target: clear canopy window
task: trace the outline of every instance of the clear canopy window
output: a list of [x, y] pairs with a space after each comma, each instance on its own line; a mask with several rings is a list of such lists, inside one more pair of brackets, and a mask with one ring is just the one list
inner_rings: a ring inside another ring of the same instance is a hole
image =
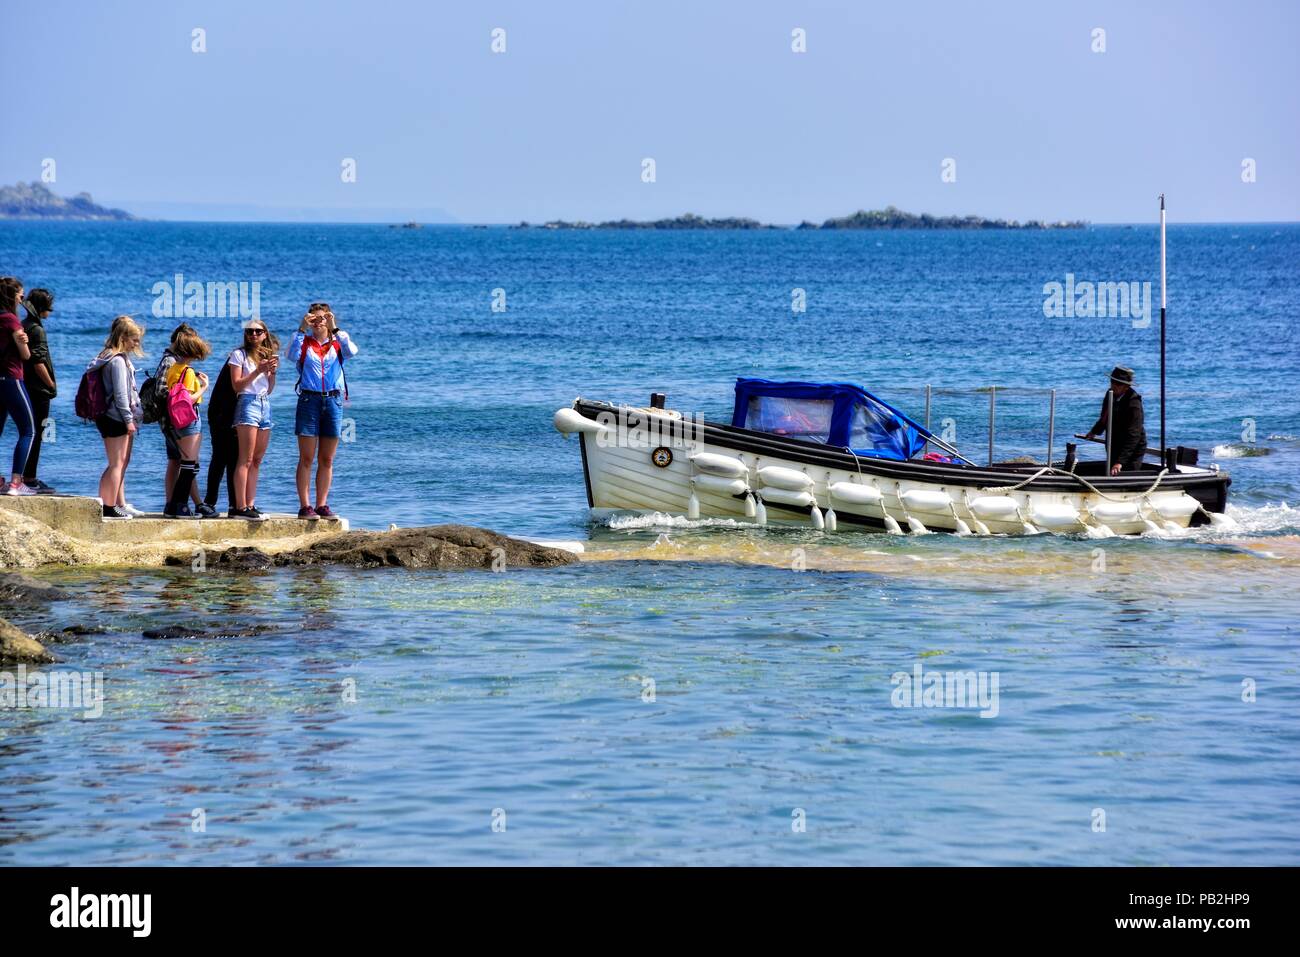
[[834, 407], [833, 399], [807, 399], [757, 395], [750, 397], [745, 425], [748, 429], [787, 436], [813, 442], [825, 443], [829, 441]]

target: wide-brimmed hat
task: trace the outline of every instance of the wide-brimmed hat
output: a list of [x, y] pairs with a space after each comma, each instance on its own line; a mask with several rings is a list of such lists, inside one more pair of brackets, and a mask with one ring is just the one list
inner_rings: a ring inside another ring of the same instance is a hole
[[1115, 366], [1110, 375], [1110, 380], [1128, 385], [1132, 385], [1134, 378], [1134, 373], [1131, 368], [1120, 366]]

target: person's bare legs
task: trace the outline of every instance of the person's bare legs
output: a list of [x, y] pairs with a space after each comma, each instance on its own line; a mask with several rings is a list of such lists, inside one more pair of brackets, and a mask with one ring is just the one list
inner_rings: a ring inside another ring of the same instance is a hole
[[318, 464], [316, 480], [316, 508], [326, 505], [332, 482], [334, 457], [339, 443], [339, 437], [321, 437], [319, 441]]
[[270, 429], [259, 430], [256, 440], [254, 457], [249, 469], [248, 486], [248, 498], [251, 506], [256, 506], [256, 496], [258, 480], [260, 475], [260, 466], [266, 451], [271, 433]]
[[300, 436], [298, 438], [299, 457], [295, 475], [297, 490], [300, 502], [300, 508], [307, 508], [310, 504], [310, 488], [311, 468], [316, 456], [317, 439], [313, 436]]
[[124, 502], [117, 499], [122, 483], [121, 477], [125, 470], [129, 436], [103, 437], [107, 460], [107, 466], [101, 476], [99, 484], [99, 496], [105, 506], [120, 505]]
[[256, 451], [259, 430], [256, 426], [238, 425], [236, 429], [238, 445], [238, 454], [234, 469], [234, 489], [238, 500], [233, 504], [238, 511], [248, 507], [251, 501], [247, 492], [249, 471]]
[[130, 432], [124, 437], [125, 441], [125, 451], [120, 475], [117, 488], [117, 505], [122, 506], [126, 505], [125, 486], [125, 478], [132, 452], [134, 439], [136, 433]]

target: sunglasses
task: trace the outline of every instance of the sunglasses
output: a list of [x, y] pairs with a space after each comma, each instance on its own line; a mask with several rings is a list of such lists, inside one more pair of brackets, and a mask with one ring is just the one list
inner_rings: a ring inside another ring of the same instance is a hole
[[249, 328], [245, 330], [245, 335], [254, 335], [259, 336], [266, 335], [266, 330], [258, 328]]

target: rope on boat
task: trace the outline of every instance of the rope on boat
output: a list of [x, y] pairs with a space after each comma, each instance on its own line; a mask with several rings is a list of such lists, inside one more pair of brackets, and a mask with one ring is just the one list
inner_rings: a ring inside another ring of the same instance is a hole
[[[1016, 485], [991, 488], [986, 490], [995, 493], [1002, 493], [1016, 491], [1029, 484], [1049, 472], [1073, 478], [1081, 483], [1099, 497], [1113, 501], [1128, 501], [1129, 499], [1115, 497], [1100, 490], [1086, 479], [1075, 473], [1066, 471], [1050, 466], [1046, 466], [1027, 479]], [[1144, 499], [1155, 491], [1167, 473], [1168, 469], [1161, 469], [1152, 485], [1138, 496], [1139, 500]]]

